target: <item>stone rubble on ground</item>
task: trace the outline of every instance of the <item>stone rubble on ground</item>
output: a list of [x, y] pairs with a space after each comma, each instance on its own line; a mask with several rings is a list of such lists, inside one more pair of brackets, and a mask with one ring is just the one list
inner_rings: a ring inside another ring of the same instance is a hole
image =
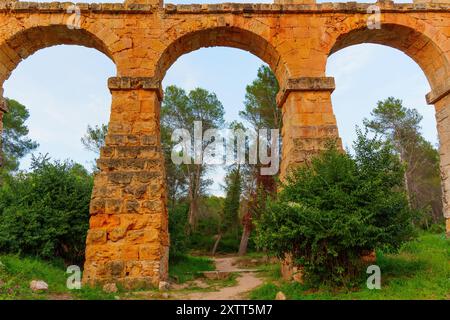
[[276, 294], [275, 300], [285, 300], [287, 299], [284, 293], [280, 291]]
[[169, 290], [170, 286], [170, 283], [165, 281], [161, 281], [159, 284], [159, 289], [160, 291], [164, 291]]
[[108, 283], [103, 286], [103, 291], [107, 293], [115, 293], [119, 290], [118, 289], [115, 283]]
[[30, 283], [30, 288], [33, 292], [37, 292], [46, 291], [48, 290], [48, 284], [45, 282], [41, 280], [32, 280]]

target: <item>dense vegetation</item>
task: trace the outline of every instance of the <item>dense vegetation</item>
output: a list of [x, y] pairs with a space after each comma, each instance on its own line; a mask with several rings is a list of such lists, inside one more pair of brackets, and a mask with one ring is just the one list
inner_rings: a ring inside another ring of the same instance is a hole
[[278, 291], [282, 291], [288, 299], [305, 300], [328, 300], [332, 299], [355, 300], [396, 299], [439, 299], [448, 300], [450, 289], [449, 279], [450, 273], [448, 266], [448, 258], [450, 254], [450, 240], [446, 238], [442, 226], [434, 229], [438, 233], [424, 232], [415, 240], [404, 244], [396, 254], [381, 250], [377, 250], [377, 264], [382, 271], [381, 276], [381, 290], [369, 290], [364, 282], [354, 288], [339, 288], [322, 285], [318, 288], [294, 282], [286, 282], [281, 279], [279, 265], [271, 265], [264, 268], [269, 281], [249, 294], [251, 299], [274, 299]]
[[274, 253], [280, 258], [291, 254], [297, 264], [303, 266], [306, 280], [311, 284], [329, 283], [338, 285], [347, 284], [361, 277], [363, 269], [362, 256], [374, 250], [388, 247], [394, 250], [412, 237], [412, 215], [403, 186], [403, 170], [402, 165], [389, 146], [376, 139], [368, 139], [366, 135], [358, 132], [358, 139], [354, 146], [354, 156], [339, 151], [333, 146], [318, 156], [312, 159], [309, 165], [301, 167], [291, 173], [276, 200], [269, 202], [267, 209], [257, 221], [258, 244]]
[[8, 112], [3, 117], [3, 128], [1, 146], [0, 166], [2, 173], [5, 173], [17, 170], [19, 166], [19, 160], [28, 153], [38, 147], [38, 144], [27, 137], [29, 131], [24, 122], [29, 118], [29, 113], [26, 107], [13, 99], [5, 99], [8, 106]]
[[0, 251], [18, 253], [45, 258], [61, 257], [71, 264], [81, 264], [84, 259], [85, 240], [89, 218], [89, 204], [93, 183], [92, 176], [80, 165], [68, 162], [51, 162], [46, 157], [33, 160], [30, 173], [21, 173], [7, 179], [0, 189]]

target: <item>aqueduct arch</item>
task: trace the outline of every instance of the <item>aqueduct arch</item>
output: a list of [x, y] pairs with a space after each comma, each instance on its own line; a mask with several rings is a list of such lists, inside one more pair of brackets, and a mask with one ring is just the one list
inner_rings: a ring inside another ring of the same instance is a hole
[[276, 48], [266, 39], [252, 30], [244, 29], [232, 25], [228, 22], [228, 26], [220, 26], [192, 31], [180, 36], [171, 42], [162, 53], [157, 63], [155, 73], [155, 77], [162, 81], [166, 72], [170, 67], [180, 56], [201, 48], [221, 46], [222, 47], [228, 47], [240, 49], [250, 52], [268, 64], [276, 75], [278, 80], [281, 82], [289, 75], [288, 68]]
[[281, 170], [282, 176], [291, 167], [303, 162], [309, 155], [323, 148], [323, 142], [330, 137], [338, 138], [338, 131], [331, 103], [331, 94], [335, 87], [334, 79], [325, 76], [326, 61], [330, 53], [352, 44], [371, 42], [388, 45], [401, 50], [413, 58], [425, 71], [433, 90], [427, 96], [428, 102], [435, 105], [440, 143], [444, 193], [444, 214], [447, 220], [447, 232], [450, 232], [450, 173], [450, 85], [450, 3], [446, 0], [413, 0], [415, 3], [397, 4], [389, 0], [379, 0], [376, 4], [381, 10], [381, 30], [369, 30], [365, 27], [372, 13], [369, 7], [374, 4], [353, 3], [327, 3], [317, 4], [312, 0], [278, 0], [273, 4], [164, 5], [160, 0], [127, 0], [122, 4], [78, 4], [80, 12], [80, 29], [69, 29], [64, 27], [74, 12], [68, 13], [69, 3], [33, 3], [10, 0], [0, 2], [0, 81], [4, 81], [19, 61], [40, 48], [58, 44], [78, 44], [98, 49], [108, 55], [117, 65], [117, 77], [110, 78], [108, 83], [112, 96], [111, 113], [107, 138], [98, 163], [100, 171], [96, 176], [90, 209], [90, 229], [87, 237], [86, 260], [83, 278], [86, 284], [118, 282], [129, 288], [152, 285], [156, 286], [168, 277], [168, 258], [169, 242], [164, 165], [160, 142], [159, 111], [162, 96], [161, 81], [167, 68], [182, 54], [206, 46], [230, 46], [250, 51], [268, 63], [275, 72], [281, 85], [277, 100], [283, 112], [283, 144]]

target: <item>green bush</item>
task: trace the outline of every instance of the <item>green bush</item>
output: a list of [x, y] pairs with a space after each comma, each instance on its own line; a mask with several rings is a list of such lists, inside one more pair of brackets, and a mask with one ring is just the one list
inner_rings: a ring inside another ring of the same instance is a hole
[[362, 274], [362, 254], [378, 248], [396, 249], [413, 235], [412, 216], [403, 187], [403, 168], [390, 146], [384, 144], [375, 138], [369, 139], [358, 131], [358, 138], [354, 145], [355, 155], [345, 154], [332, 147], [313, 159], [310, 164], [300, 167], [289, 176], [277, 200], [269, 201], [267, 209], [256, 222], [258, 245], [269, 249], [282, 259], [286, 254], [292, 254], [295, 262], [304, 267], [305, 279], [311, 284], [328, 283], [334, 285], [352, 285]]
[[42, 157], [33, 160], [31, 172], [9, 177], [3, 184], [0, 190], [0, 251], [10, 253], [19, 253], [46, 258], [62, 257], [66, 262], [79, 264], [84, 260], [85, 240], [89, 222], [89, 205], [93, 184], [92, 176], [79, 164], [67, 162], [58, 162], [50, 163], [48, 159]]
[[187, 252], [187, 248], [188, 240], [186, 234], [186, 229], [188, 221], [188, 215], [189, 207], [187, 203], [178, 203], [173, 207], [169, 209], [169, 222], [170, 244], [170, 259], [172, 260], [178, 257], [183, 257]]

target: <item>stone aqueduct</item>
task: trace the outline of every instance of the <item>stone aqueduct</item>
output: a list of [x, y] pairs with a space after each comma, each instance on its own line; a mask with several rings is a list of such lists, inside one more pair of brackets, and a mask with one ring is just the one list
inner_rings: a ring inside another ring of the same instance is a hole
[[[338, 138], [338, 131], [331, 103], [334, 79], [325, 76], [326, 61], [329, 55], [345, 47], [362, 43], [383, 44], [400, 50], [412, 58], [423, 69], [432, 89], [427, 96], [427, 102], [435, 107], [440, 146], [444, 209], [447, 224], [446, 231], [450, 231], [450, 96], [450, 0], [416, 0], [412, 3], [398, 4], [388, 0], [380, 0], [377, 4], [381, 9], [381, 29], [367, 29], [368, 7], [374, 4], [348, 3], [328, 3], [316, 4], [314, 0], [280, 0], [273, 4], [234, 4], [180, 5], [164, 4], [159, 0], [128, 0], [120, 4], [78, 4], [81, 11], [80, 28], [69, 29], [66, 24], [73, 14], [66, 12], [71, 3], [42, 3], [0, 1], [0, 84], [4, 82], [21, 61], [40, 49], [61, 44], [79, 45], [97, 49], [109, 57], [117, 66], [117, 76], [108, 80], [112, 103], [106, 146], [102, 149], [90, 207], [91, 219], [87, 240], [84, 282], [89, 284], [111, 282], [119, 282], [128, 288], [150, 285], [156, 286], [168, 277], [168, 262], [169, 242], [164, 165], [160, 144], [159, 110], [162, 97], [161, 82], [167, 70], [181, 55], [203, 47], [222, 46], [238, 48], [249, 51], [270, 65], [281, 84], [278, 99], [284, 120], [281, 174], [324, 146], [323, 142], [330, 137]], [[3, 102], [0, 115], [8, 110]]]

